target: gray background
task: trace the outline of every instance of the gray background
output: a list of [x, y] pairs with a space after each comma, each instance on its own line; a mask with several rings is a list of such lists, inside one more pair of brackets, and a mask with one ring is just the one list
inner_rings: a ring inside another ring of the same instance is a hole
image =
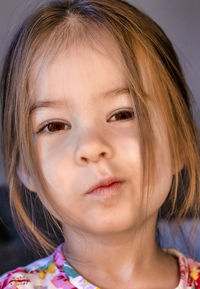
[[[163, 29], [171, 40], [177, 52], [191, 90], [199, 106], [200, 103], [200, 58], [199, 54], [200, 50], [200, 0], [132, 0], [131, 2], [151, 16]], [[0, 0], [0, 61], [2, 61], [6, 48], [11, 38], [19, 23], [24, 19], [25, 15], [31, 11], [38, 4], [45, 1], [31, 0]], [[3, 169], [2, 156], [0, 153], [0, 185], [5, 184], [6, 182], [6, 177]]]

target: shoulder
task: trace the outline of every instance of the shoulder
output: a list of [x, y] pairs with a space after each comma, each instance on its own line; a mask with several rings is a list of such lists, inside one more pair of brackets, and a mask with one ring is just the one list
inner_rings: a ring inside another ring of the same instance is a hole
[[174, 249], [165, 249], [169, 254], [173, 255], [178, 258], [180, 277], [180, 281], [178, 287], [175, 289], [180, 289], [184, 288], [189, 289], [200, 289], [200, 262], [194, 260], [185, 256], [180, 252]]
[[41, 259], [40, 259], [24, 267], [20, 267], [14, 270], [10, 271], [6, 273], [2, 276], [0, 278], [0, 289], [6, 288], [4, 289], [30, 288], [34, 288], [34, 289], [38, 288], [42, 289], [48, 287], [44, 286], [49, 281], [46, 281], [50, 278], [44, 278], [48, 275], [46, 274], [51, 274], [53, 278], [53, 275], [57, 273], [56, 272], [56, 268], [52, 255], [49, 256], [45, 258]]

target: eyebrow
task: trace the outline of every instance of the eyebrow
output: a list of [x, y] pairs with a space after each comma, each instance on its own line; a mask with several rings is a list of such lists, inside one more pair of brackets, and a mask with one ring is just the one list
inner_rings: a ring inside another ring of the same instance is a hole
[[[57, 107], [61, 106], [66, 105], [67, 101], [63, 99], [64, 100], [56, 100], [52, 101], [46, 100], [42, 101], [38, 101], [32, 105], [31, 104], [30, 113], [31, 114], [37, 110], [37, 109], [44, 108], [53, 107]], [[129, 93], [130, 91], [128, 87], [118, 87], [120, 88], [116, 88], [99, 94], [104, 98], [111, 97], [112, 97], [126, 93]]]

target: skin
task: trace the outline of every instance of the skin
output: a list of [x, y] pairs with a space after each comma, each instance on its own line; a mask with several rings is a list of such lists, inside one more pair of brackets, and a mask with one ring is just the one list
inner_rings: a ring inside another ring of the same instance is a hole
[[[33, 73], [32, 80], [35, 102], [48, 102], [43, 106], [34, 110], [32, 114], [32, 124], [36, 139], [36, 146], [42, 171], [48, 183], [49, 188], [47, 196], [38, 191], [40, 198], [49, 211], [62, 222], [66, 244], [63, 251], [70, 264], [81, 274], [92, 283], [102, 288], [108, 289], [116, 288], [119, 283], [123, 284], [122, 288], [175, 288], [179, 282], [177, 260], [160, 249], [155, 242], [155, 229], [158, 210], [166, 198], [171, 186], [172, 176], [169, 147], [163, 123], [158, 114], [152, 113], [156, 143], [156, 183], [148, 202], [145, 194], [146, 184], [143, 192], [141, 188], [142, 180], [142, 164], [138, 123], [137, 116], [129, 92], [125, 92], [118, 95], [105, 96], [105, 92], [118, 88], [128, 87], [122, 63], [122, 58], [115, 43], [110, 40], [105, 43], [106, 50], [97, 51], [88, 45], [82, 45], [59, 54], [40, 73], [39, 78]], [[115, 196], [104, 198], [98, 198], [84, 194], [89, 188], [100, 180], [110, 177], [117, 177], [125, 180]], [[133, 111], [134, 117], [128, 117], [124, 120], [117, 120], [116, 115], [120, 111]], [[61, 123], [53, 132], [48, 131], [51, 126], [45, 126], [47, 121]]]

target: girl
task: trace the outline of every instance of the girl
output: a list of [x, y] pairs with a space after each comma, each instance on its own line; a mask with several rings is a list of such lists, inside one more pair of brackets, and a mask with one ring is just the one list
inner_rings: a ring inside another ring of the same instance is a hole
[[105, 289], [124, 288], [160, 288], [200, 288], [200, 264], [172, 249], [161, 249], [155, 239], [156, 225], [158, 216], [163, 209], [169, 217], [173, 215], [178, 221], [190, 213], [197, 217], [200, 199], [199, 193], [200, 167], [198, 136], [196, 127], [191, 114], [187, 87], [178, 60], [171, 43], [158, 25], [146, 15], [123, 0], [65, 0], [63, 1], [52, 1], [41, 7], [25, 21], [14, 38], [5, 61], [1, 85], [2, 105], [2, 116], [5, 162], [8, 174], [12, 209], [18, 223], [25, 226], [31, 234], [31, 241], [37, 240], [43, 248], [51, 250], [54, 246], [44, 233], [37, 227], [27, 207], [27, 195], [38, 196], [41, 202], [57, 225], [61, 225], [64, 241], [50, 256], [5, 274], [0, 281], [0, 288], [100, 288]]

